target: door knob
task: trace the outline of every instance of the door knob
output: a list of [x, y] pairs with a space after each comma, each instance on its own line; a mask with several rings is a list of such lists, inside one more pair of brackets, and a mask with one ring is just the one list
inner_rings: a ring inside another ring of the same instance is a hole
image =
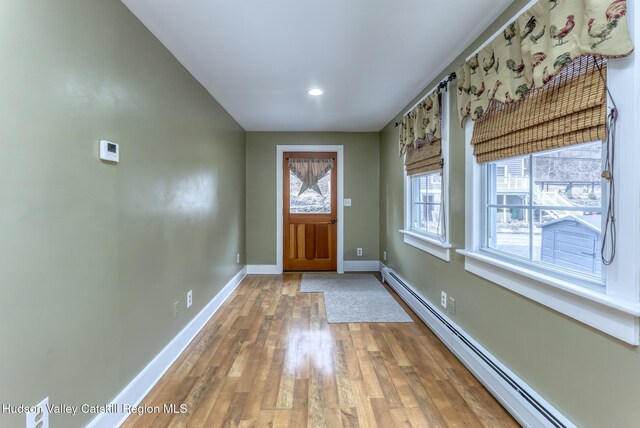
[[336, 222], [335, 218], [334, 220], [333, 218], [331, 221], [331, 224], [335, 224]]

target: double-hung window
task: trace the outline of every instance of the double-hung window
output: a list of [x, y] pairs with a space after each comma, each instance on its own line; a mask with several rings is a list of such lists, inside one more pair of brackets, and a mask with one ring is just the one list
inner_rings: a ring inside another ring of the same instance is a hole
[[603, 291], [603, 267], [601, 252], [603, 223], [602, 208], [603, 195], [602, 162], [602, 143], [599, 141], [482, 164], [482, 249], [498, 257], [548, 274], [573, 280], [579, 283]]
[[[591, 116], [574, 109], [569, 113], [584, 116], [580, 121], [571, 120], [560, 126], [563, 119], [559, 116], [552, 122], [536, 122], [523, 127], [510, 126], [536, 117], [518, 113], [528, 103], [554, 99], [542, 91], [566, 91], [576, 81], [568, 78], [565, 86], [551, 86], [529, 95], [528, 99], [505, 107], [490, 121], [466, 122], [465, 248], [457, 251], [465, 257], [465, 270], [624, 341], [636, 345], [640, 343], [640, 305], [637, 261], [640, 256], [640, 182], [637, 171], [640, 149], [634, 142], [638, 95], [628, 93], [628, 80], [638, 82], [637, 63], [608, 68], [607, 87], [620, 113], [615, 126], [617, 145], [606, 141], [600, 132], [567, 135], [573, 132], [567, 124], [584, 126], [588, 117], [599, 118], [598, 130], [603, 128], [601, 113]], [[553, 111], [548, 107], [531, 110], [538, 113]], [[592, 83], [602, 85], [599, 71]], [[613, 105], [600, 104], [606, 106], [606, 113], [610, 113]], [[584, 91], [571, 90], [578, 98]]]
[[[449, 119], [447, 113], [449, 109], [449, 92], [443, 92], [440, 97], [441, 107], [441, 139], [438, 143], [440, 148], [438, 166], [428, 168], [423, 172], [416, 172], [409, 158], [405, 160], [406, 167], [405, 182], [405, 212], [404, 227], [401, 231], [405, 243], [446, 261], [450, 261], [450, 250], [448, 224], [448, 199], [447, 195], [449, 170]], [[420, 156], [417, 156], [418, 160], [414, 164], [421, 165]], [[430, 143], [425, 141], [423, 148]]]

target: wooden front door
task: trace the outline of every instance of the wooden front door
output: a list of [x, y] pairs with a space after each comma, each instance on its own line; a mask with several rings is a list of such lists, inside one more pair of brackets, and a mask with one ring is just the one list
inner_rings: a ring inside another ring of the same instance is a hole
[[[283, 212], [283, 251], [284, 271], [335, 271], [337, 267], [337, 154], [333, 152], [285, 152], [283, 162]], [[331, 165], [330, 170], [314, 186], [299, 173], [303, 168], [293, 166], [293, 173], [290, 167], [290, 162], [304, 164], [314, 162], [322, 168], [327, 168]]]

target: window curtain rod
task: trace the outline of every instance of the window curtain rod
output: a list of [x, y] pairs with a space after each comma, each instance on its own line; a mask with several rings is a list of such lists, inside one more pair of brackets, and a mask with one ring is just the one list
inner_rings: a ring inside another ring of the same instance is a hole
[[[456, 79], [456, 73], [452, 72], [444, 79], [439, 83], [436, 86], [433, 90], [427, 92], [427, 94], [423, 97], [410, 108], [407, 112], [402, 115], [404, 116], [412, 110], [419, 104], [435, 91], [438, 90], [446, 89], [449, 83]], [[397, 121], [394, 126], [397, 127], [401, 124]]]
[[[499, 29], [495, 34], [488, 38], [485, 42], [466, 58], [465, 63], [479, 52], [491, 42], [496, 37], [501, 34], [510, 23], [540, 0], [530, 0], [529, 2]], [[446, 88], [448, 83], [456, 79], [456, 73], [454, 72], [442, 81], [431, 91], [430, 91], [422, 98], [411, 108], [408, 110], [410, 111], [418, 104], [421, 102], [434, 90]], [[399, 126], [401, 122], [395, 122], [395, 127]], [[404, 113], [407, 114], [408, 112]]]

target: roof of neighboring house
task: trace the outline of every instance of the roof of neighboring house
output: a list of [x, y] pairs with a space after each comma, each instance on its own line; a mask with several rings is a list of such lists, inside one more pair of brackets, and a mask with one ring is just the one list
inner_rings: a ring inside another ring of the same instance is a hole
[[569, 221], [573, 221], [581, 224], [599, 233], [601, 232], [601, 216], [597, 215], [580, 215], [578, 216], [567, 216], [554, 220], [553, 220], [541, 225], [543, 228], [548, 226], [562, 222]]

